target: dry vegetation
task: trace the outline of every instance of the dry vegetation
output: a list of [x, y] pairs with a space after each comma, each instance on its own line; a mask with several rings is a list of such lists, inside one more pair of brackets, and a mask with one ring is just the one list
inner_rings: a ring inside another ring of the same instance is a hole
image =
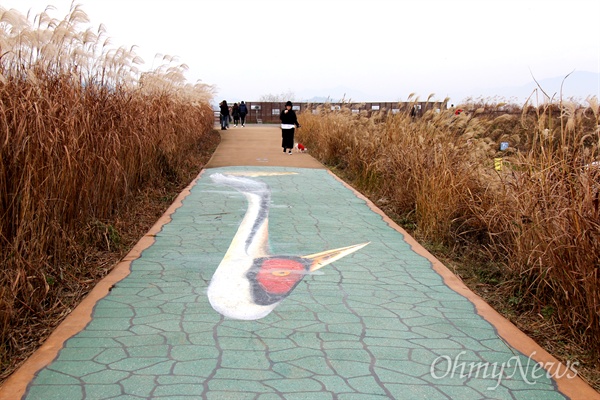
[[[78, 30], [88, 17], [77, 6], [61, 21], [44, 12], [30, 21], [18, 12], [0, 9], [0, 282], [0, 360], [4, 379], [37, 345], [150, 226], [201, 167], [216, 145], [209, 86], [187, 84], [182, 76], [186, 65], [173, 65], [171, 58], [152, 72], [140, 73], [136, 67], [139, 61], [132, 49], [110, 47], [103, 28]], [[301, 139], [316, 156], [369, 196], [455, 270], [477, 292], [560, 359], [580, 361], [582, 376], [600, 389], [600, 370], [599, 201], [599, 170], [590, 164], [598, 159], [600, 111], [596, 98], [583, 105], [568, 101], [523, 108], [498, 104], [467, 104], [465, 114], [429, 111], [415, 120], [406, 112], [368, 116], [352, 114], [348, 109], [301, 114]], [[503, 170], [494, 170], [493, 158], [503, 156]], [[510, 149], [499, 153], [499, 142], [510, 142]]]
[[1, 380], [42, 341], [47, 333], [115, 263], [156, 220], [172, 201], [173, 195], [189, 183], [215, 148], [219, 136], [213, 130], [213, 113], [209, 103], [213, 89], [203, 84], [187, 84], [183, 75], [186, 67], [167, 56], [154, 71], [141, 73], [136, 67], [141, 62], [131, 48], [111, 48], [103, 28], [79, 30], [81, 25], [88, 22], [86, 14], [75, 5], [64, 19], [51, 18], [49, 11], [30, 19], [13, 10], [0, 9], [0, 262], [0, 345]]
[[[592, 163], [599, 158], [600, 134], [600, 109], [595, 96], [584, 105], [569, 101], [522, 107], [479, 101], [460, 106], [467, 111], [456, 116], [452, 110], [428, 111], [418, 118], [411, 118], [407, 108], [396, 114], [383, 111], [370, 117], [353, 113], [347, 107], [337, 112], [323, 106], [316, 114], [306, 112], [300, 115], [302, 127], [298, 138], [310, 149], [312, 154], [369, 197], [456, 272], [474, 290], [559, 359], [581, 362], [580, 375], [600, 390], [600, 275], [600, 231], [599, 208], [600, 170]], [[503, 157], [502, 171], [494, 169], [494, 158]], [[511, 146], [503, 152], [499, 150], [500, 142], [508, 142]]]

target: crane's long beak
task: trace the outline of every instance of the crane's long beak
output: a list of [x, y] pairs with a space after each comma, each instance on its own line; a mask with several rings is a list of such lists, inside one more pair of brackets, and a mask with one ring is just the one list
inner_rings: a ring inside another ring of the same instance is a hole
[[340, 248], [321, 252], [305, 256], [303, 258], [312, 260], [312, 263], [309, 269], [310, 272], [313, 272], [360, 249], [364, 247], [371, 242], [367, 242], [365, 243], [359, 244]]

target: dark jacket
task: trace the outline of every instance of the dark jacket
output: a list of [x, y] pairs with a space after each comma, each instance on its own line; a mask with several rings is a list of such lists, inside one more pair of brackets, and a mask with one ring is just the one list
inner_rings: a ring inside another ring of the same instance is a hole
[[223, 116], [229, 116], [229, 109], [227, 104], [225, 103], [221, 103], [220, 106], [220, 114]]
[[285, 114], [285, 110], [283, 110], [280, 115], [280, 119], [282, 124], [292, 124], [296, 126], [296, 127], [300, 127], [299, 123], [298, 123], [296, 114], [294, 110], [290, 110], [286, 113]]
[[248, 112], [247, 107], [245, 103], [243, 103], [239, 105], [239, 111], [240, 115], [246, 115]]

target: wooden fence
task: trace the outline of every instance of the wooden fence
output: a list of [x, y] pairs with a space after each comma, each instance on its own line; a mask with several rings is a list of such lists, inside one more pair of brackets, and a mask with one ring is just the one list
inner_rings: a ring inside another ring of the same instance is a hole
[[[366, 113], [369, 117], [375, 113], [386, 112], [390, 112], [394, 113], [403, 112], [410, 113], [411, 107], [415, 107], [416, 116], [422, 115], [425, 111], [433, 109], [445, 109], [448, 105], [443, 102], [376, 102], [354, 103], [316, 103], [298, 102], [293, 104], [293, 109], [298, 113], [308, 110], [315, 112], [320, 107], [327, 107], [333, 110], [340, 110], [342, 107], [350, 109], [352, 113]], [[246, 102], [249, 112], [246, 118], [246, 123], [280, 123], [279, 117], [281, 112], [285, 107], [285, 102], [259, 102], [250, 101]], [[218, 123], [219, 119], [219, 112], [215, 110], [215, 122]]]

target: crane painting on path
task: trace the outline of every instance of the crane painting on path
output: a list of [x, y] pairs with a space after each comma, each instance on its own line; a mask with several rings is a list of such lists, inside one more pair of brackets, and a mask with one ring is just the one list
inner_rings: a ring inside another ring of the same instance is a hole
[[[282, 302], [307, 275], [333, 262], [366, 246], [369, 242], [303, 256], [287, 255], [272, 255], [269, 251], [268, 219], [271, 195], [271, 191], [267, 183], [244, 176], [215, 173], [209, 176], [215, 183], [236, 189], [247, 198], [248, 208], [232, 241], [222, 260], [213, 275], [207, 291], [209, 301], [214, 310], [226, 317], [241, 320], [256, 320], [265, 317]], [[290, 173], [263, 172], [248, 175], [254, 176], [265, 175], [281, 175]]]

